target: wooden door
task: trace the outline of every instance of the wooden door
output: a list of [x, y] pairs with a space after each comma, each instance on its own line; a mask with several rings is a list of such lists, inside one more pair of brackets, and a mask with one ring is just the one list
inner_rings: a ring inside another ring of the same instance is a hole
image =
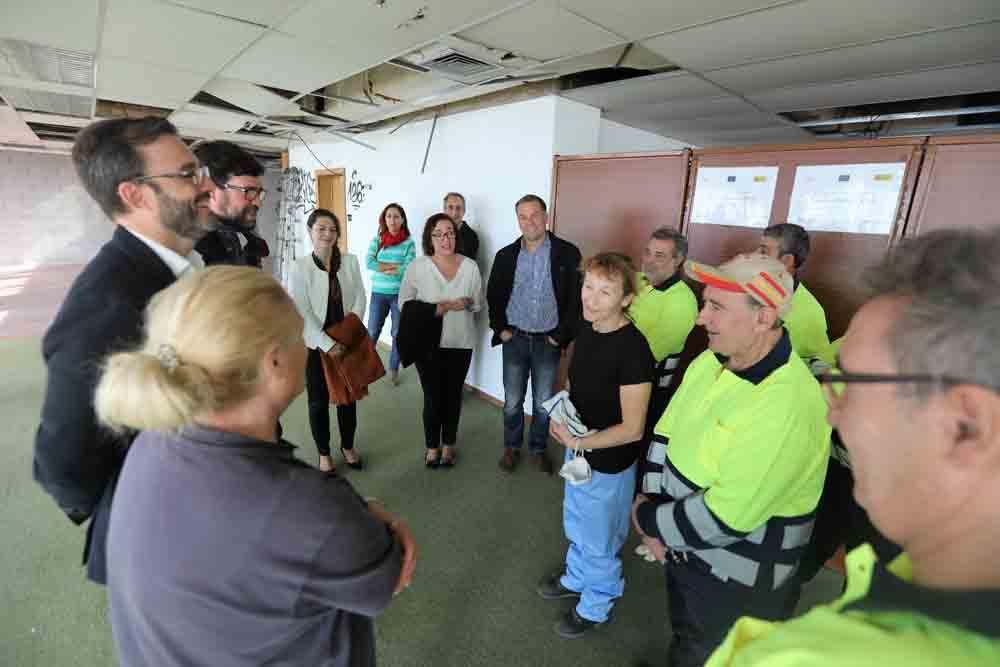
[[997, 176], [1000, 172], [1000, 134], [974, 136], [931, 138], [906, 231], [906, 236], [915, 236], [935, 229], [961, 227], [1000, 227], [1000, 190], [997, 186]]
[[315, 171], [317, 199], [317, 207], [332, 211], [337, 217], [340, 223], [340, 236], [338, 242], [338, 246], [343, 253], [348, 251], [348, 225], [346, 198], [345, 175], [344, 169], [324, 170]]

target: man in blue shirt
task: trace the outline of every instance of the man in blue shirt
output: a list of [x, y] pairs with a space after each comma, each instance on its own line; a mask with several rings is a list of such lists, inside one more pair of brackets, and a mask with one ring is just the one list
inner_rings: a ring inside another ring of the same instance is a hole
[[533, 464], [549, 476], [553, 471], [552, 463], [546, 454], [549, 420], [542, 403], [553, 395], [562, 350], [572, 341], [580, 316], [580, 252], [575, 246], [547, 231], [547, 211], [545, 201], [536, 195], [528, 194], [517, 201], [515, 208], [522, 236], [496, 253], [487, 288], [490, 328], [494, 331], [492, 345], [502, 344], [505, 400], [504, 407], [504, 452], [498, 464], [503, 473], [511, 473], [517, 465], [524, 436], [524, 402], [529, 375], [532, 383], [533, 416], [529, 440], [529, 449]]

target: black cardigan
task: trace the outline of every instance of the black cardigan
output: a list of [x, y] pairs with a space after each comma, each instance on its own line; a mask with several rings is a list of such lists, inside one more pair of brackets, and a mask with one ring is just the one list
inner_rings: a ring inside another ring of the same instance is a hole
[[[576, 246], [548, 232], [551, 244], [550, 264], [553, 287], [558, 309], [558, 326], [548, 333], [563, 349], [571, 343], [582, 315], [580, 298], [581, 286], [580, 272], [581, 254]], [[493, 331], [492, 345], [496, 346], [501, 342], [500, 333], [509, 328], [506, 313], [513, 287], [518, 255], [523, 244], [520, 236], [516, 241], [498, 251], [494, 260], [487, 287], [487, 296], [490, 327]]]
[[443, 323], [443, 318], [436, 315], [437, 305], [413, 299], [406, 302], [403, 306], [400, 316], [400, 323], [396, 339], [400, 360], [404, 367], [409, 367], [413, 362], [425, 360], [439, 348]]

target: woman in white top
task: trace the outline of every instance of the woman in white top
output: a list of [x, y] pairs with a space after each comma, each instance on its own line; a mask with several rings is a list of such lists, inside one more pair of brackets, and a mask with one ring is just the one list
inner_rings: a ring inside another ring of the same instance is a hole
[[423, 256], [414, 260], [407, 269], [400, 288], [399, 303], [401, 309], [406, 302], [413, 299], [437, 305], [436, 315], [443, 318], [439, 349], [428, 358], [415, 362], [424, 395], [423, 417], [426, 449], [425, 464], [431, 469], [439, 466], [451, 467], [455, 461], [455, 450], [463, 384], [471, 362], [472, 350], [477, 337], [474, 314], [482, 308], [482, 280], [476, 262], [455, 253], [456, 225], [447, 214], [438, 213], [430, 217], [425, 224], [422, 236]]
[[[344, 348], [325, 333], [326, 329], [342, 321], [349, 311], [363, 319], [366, 306], [366, 298], [358, 261], [354, 255], [340, 252], [337, 244], [340, 236], [340, 224], [335, 215], [326, 209], [316, 209], [310, 214], [307, 223], [314, 248], [312, 253], [295, 261], [292, 277], [292, 295], [298, 310], [305, 321], [304, 336], [308, 351], [306, 370], [306, 385], [310, 426], [319, 454], [319, 469], [325, 471], [334, 470], [330, 455], [330, 400], [320, 354], [342, 355]], [[356, 470], [364, 467], [361, 459], [354, 449], [354, 438], [357, 427], [357, 405], [353, 402], [337, 406], [337, 417], [341, 441], [341, 451], [347, 464]]]

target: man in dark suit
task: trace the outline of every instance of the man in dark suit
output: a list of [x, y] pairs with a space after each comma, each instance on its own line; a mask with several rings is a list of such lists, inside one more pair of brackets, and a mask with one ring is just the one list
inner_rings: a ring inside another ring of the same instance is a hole
[[198, 240], [217, 224], [208, 211], [208, 200], [214, 184], [168, 120], [157, 118], [100, 120], [79, 132], [71, 158], [84, 187], [117, 227], [112, 237], [77, 277], [43, 340], [42, 349], [48, 372], [46, 392], [35, 442], [33, 472], [36, 479], [76, 525], [90, 519], [84, 555], [88, 578], [100, 584], [106, 581], [105, 545], [112, 493], [132, 436], [112, 433], [97, 423], [92, 404], [100, 366], [107, 354], [140, 342], [144, 308], [155, 293], [166, 287], [191, 266], [188, 258]]
[[529, 448], [532, 462], [537, 469], [549, 475], [553, 473], [552, 463], [547, 455], [549, 417], [542, 404], [553, 395], [562, 351], [572, 342], [581, 316], [580, 252], [576, 246], [547, 231], [547, 213], [545, 201], [530, 193], [517, 201], [515, 209], [522, 236], [496, 253], [488, 283], [487, 294], [490, 327], [493, 331], [492, 345], [502, 344], [504, 392], [504, 452], [497, 465], [505, 473], [511, 473], [517, 465], [524, 437], [524, 402], [529, 375], [532, 383], [533, 417], [530, 431]]
[[211, 195], [209, 204], [211, 212], [219, 222], [219, 227], [200, 240], [195, 247], [206, 265], [223, 264], [244, 265], [262, 267], [262, 258], [269, 255], [268, 245], [256, 232], [258, 212], [266, 196], [261, 179], [264, 169], [253, 155], [232, 142], [220, 140], [198, 143], [191, 147], [195, 155], [201, 163], [209, 169], [211, 176], [217, 187]]

